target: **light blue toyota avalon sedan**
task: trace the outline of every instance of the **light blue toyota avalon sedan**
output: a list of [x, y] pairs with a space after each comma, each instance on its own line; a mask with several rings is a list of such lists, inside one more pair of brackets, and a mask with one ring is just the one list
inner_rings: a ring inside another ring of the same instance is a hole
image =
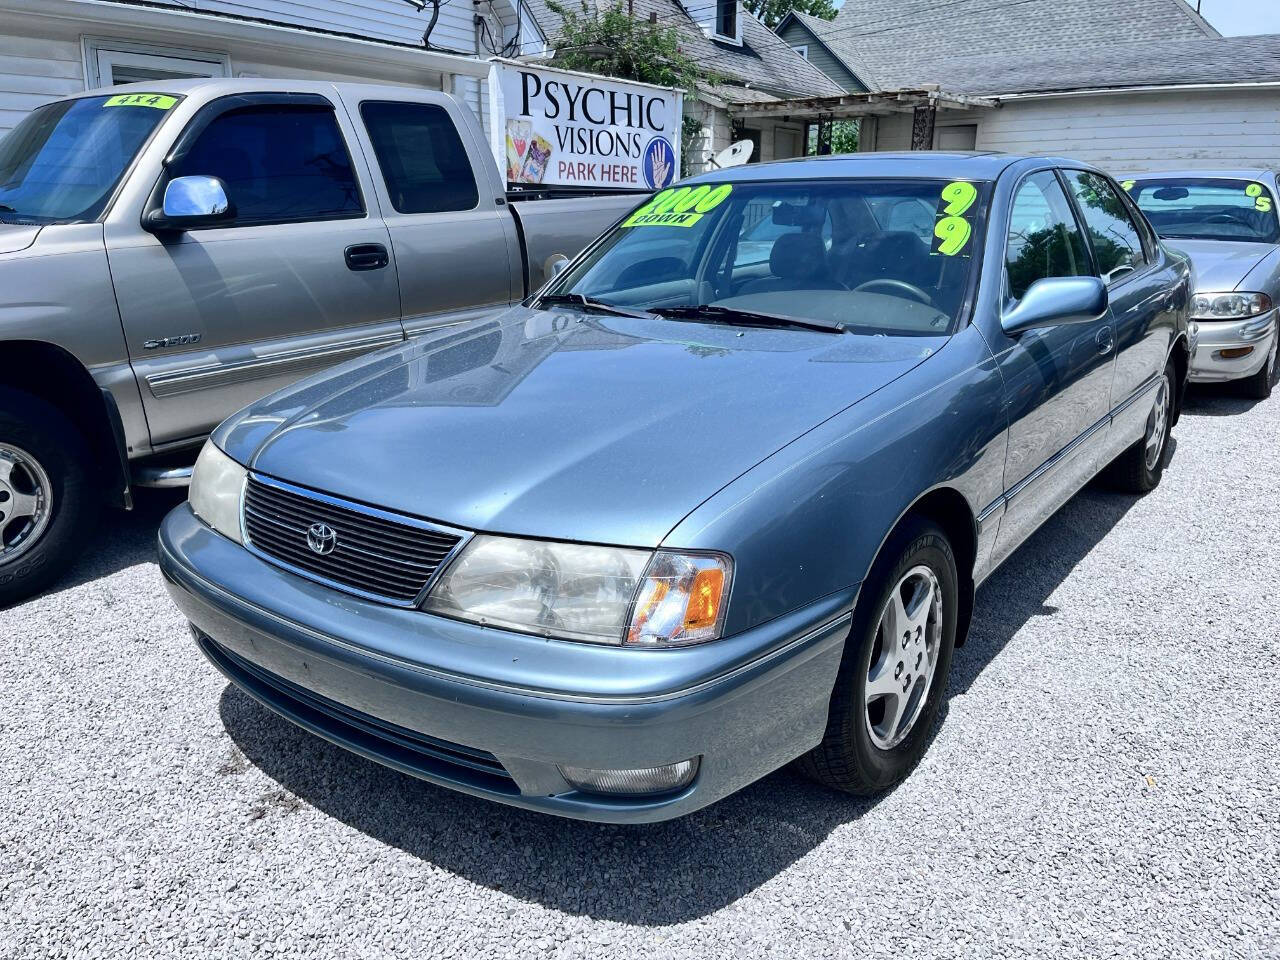
[[796, 759], [813, 779], [851, 793], [881, 792], [906, 776], [924, 752], [946, 691], [953, 650], [966, 637], [976, 586], [1095, 473], [1139, 493], [1160, 482], [1189, 367], [1190, 267], [1165, 247], [1115, 181], [1073, 161], [972, 154], [883, 154], [758, 165], [696, 177], [644, 201], [525, 303], [469, 325], [445, 328], [272, 395], [223, 422], [199, 457], [188, 502], [170, 513], [160, 531], [161, 570], [201, 650], [239, 689], [313, 733], [394, 768], [451, 788], [536, 810], [598, 821], [651, 821], [685, 815]]
[[1210, 383], [1237, 381], [1248, 395], [1262, 400], [1270, 395], [1276, 379], [1280, 316], [1280, 213], [1277, 207], [1277, 183], [1274, 171], [1252, 170], [1166, 172], [1123, 178], [1121, 182], [1161, 236], [1190, 257], [1195, 281], [1191, 315], [1198, 325], [1199, 345], [1193, 353], [1190, 381]]

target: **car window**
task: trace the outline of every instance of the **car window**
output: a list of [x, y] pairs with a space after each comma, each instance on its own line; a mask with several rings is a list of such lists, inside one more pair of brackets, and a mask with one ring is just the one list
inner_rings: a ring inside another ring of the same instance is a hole
[[1027, 178], [1017, 190], [1012, 208], [1006, 252], [1006, 271], [1009, 295], [1014, 299], [1020, 299], [1034, 282], [1047, 278], [1091, 275], [1092, 270], [1084, 240], [1067, 198], [1056, 176], [1050, 171], [1043, 171]]
[[[785, 234], [801, 232], [801, 227], [776, 221], [772, 215], [779, 201], [765, 195], [746, 205], [736, 247], [734, 267], [767, 263], [778, 239]], [[830, 250], [831, 230], [830, 217], [826, 216], [818, 232], [826, 250]]]
[[361, 114], [367, 129], [394, 208], [397, 212], [410, 214], [474, 209], [478, 202], [478, 191], [470, 160], [453, 122], [445, 109], [437, 105], [388, 102], [366, 102], [361, 105]]
[[1085, 171], [1066, 171], [1067, 180], [1079, 204], [1093, 247], [1100, 275], [1105, 282], [1112, 283], [1144, 265], [1146, 261], [1141, 236], [1126, 205], [1117, 192], [1105, 178]]
[[191, 175], [219, 176], [236, 211], [235, 225], [307, 221], [363, 216], [364, 207], [351, 161], [331, 108], [293, 105], [273, 105], [239, 109], [220, 115], [202, 132], [185, 157], [169, 171], [172, 177]]
[[1172, 239], [1238, 240], [1274, 243], [1280, 241], [1280, 229], [1275, 198], [1270, 188], [1260, 180], [1190, 177], [1154, 177], [1149, 179], [1127, 180], [1122, 184], [1161, 236]]

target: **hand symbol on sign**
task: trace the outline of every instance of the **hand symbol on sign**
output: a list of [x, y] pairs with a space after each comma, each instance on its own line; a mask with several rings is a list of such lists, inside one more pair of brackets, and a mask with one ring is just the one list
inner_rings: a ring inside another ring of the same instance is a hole
[[653, 187], [661, 188], [667, 184], [672, 165], [668, 149], [664, 141], [658, 141], [654, 146], [652, 157], [652, 167]]

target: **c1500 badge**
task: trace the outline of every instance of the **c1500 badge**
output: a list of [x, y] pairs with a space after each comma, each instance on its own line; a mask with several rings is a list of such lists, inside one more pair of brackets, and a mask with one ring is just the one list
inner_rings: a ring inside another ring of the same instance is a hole
[[155, 338], [144, 341], [143, 348], [149, 350], [195, 344], [201, 342], [202, 334], [194, 333], [171, 337]]

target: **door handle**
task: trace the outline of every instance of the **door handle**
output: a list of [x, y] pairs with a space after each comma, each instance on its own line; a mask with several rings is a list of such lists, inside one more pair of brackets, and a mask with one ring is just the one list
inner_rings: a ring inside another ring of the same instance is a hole
[[349, 245], [345, 250], [345, 259], [347, 267], [353, 271], [365, 271], [385, 268], [389, 262], [389, 256], [386, 248], [383, 244], [375, 243]]
[[1095, 337], [1095, 341], [1099, 355], [1106, 355], [1110, 353], [1114, 347], [1114, 339], [1112, 330], [1109, 326], [1098, 331]]

